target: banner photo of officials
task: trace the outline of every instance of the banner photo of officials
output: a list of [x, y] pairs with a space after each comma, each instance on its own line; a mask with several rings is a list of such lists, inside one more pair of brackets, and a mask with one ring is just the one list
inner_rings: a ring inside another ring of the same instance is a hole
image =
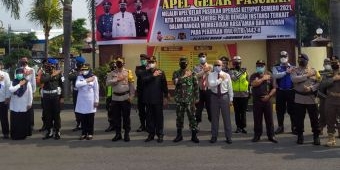
[[296, 39], [295, 31], [296, 27], [295, 0], [268, 0], [264, 1], [242, 0], [141, 0], [100, 0], [97, 3], [97, 38], [98, 44], [113, 44], [138, 43], [167, 43], [193, 41], [215, 41], [238, 40], [280, 39]]

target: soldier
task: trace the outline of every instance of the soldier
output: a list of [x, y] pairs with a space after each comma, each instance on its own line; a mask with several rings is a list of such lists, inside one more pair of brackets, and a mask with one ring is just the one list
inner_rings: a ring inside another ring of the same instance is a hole
[[198, 57], [199, 59], [200, 64], [194, 67], [194, 70], [193, 70], [197, 78], [199, 87], [199, 101], [200, 102], [196, 103], [196, 115], [195, 113], [197, 123], [199, 124], [202, 120], [202, 112], [205, 106], [208, 116], [208, 120], [211, 122], [210, 100], [210, 91], [208, 88], [208, 76], [209, 74], [212, 70], [212, 65], [208, 64], [206, 60], [207, 60], [207, 57], [205, 53], [199, 53]]
[[178, 142], [183, 140], [182, 132], [184, 120], [184, 115], [186, 111], [189, 121], [189, 126], [192, 132], [191, 140], [195, 143], [199, 143], [199, 139], [197, 137], [197, 124], [196, 119], [194, 114], [195, 108], [195, 102], [198, 102], [199, 97], [197, 80], [195, 75], [191, 70], [187, 69], [188, 62], [186, 57], [181, 57], [179, 61], [180, 70], [174, 71], [172, 80], [175, 86], [175, 90], [176, 112], [176, 119], [177, 135], [173, 142]]
[[[75, 86], [76, 81], [78, 76], [81, 75], [81, 69], [83, 66], [85, 62], [85, 59], [83, 57], [79, 56], [75, 58], [76, 62], [76, 68], [75, 68], [70, 71], [68, 79], [71, 81], [73, 89], [72, 92], [73, 106], [74, 111], [76, 106], [77, 100], [78, 90]], [[77, 131], [81, 129], [81, 117], [80, 113], [75, 112], [76, 123], [76, 127], [71, 131]]]
[[110, 11], [111, 9], [112, 3], [106, 0], [106, 1], [103, 2], [103, 8], [105, 13], [99, 16], [98, 22], [97, 25], [98, 31], [100, 32], [101, 36], [102, 39], [107, 40], [111, 39], [112, 35], [112, 31], [113, 15]]
[[317, 109], [317, 104], [315, 99], [320, 80], [321, 80], [320, 74], [314, 68], [310, 68], [308, 65], [309, 57], [305, 54], [301, 54], [298, 58], [298, 62], [299, 66], [292, 71], [291, 75], [292, 81], [294, 85], [295, 94], [294, 107], [294, 113], [296, 116], [296, 129], [298, 137], [297, 144], [303, 144], [304, 140], [303, 131], [304, 133], [304, 120], [307, 109], [309, 116], [312, 128], [313, 136], [313, 145], [320, 145], [319, 132], [319, 123]]
[[323, 133], [323, 129], [326, 125], [325, 100], [327, 96], [327, 90], [325, 86], [324, 88], [325, 83], [328, 79], [333, 77], [333, 73], [331, 65], [331, 61], [329, 58], [325, 58], [327, 59], [324, 59], [324, 65], [323, 63], [324, 69], [325, 70], [320, 70], [319, 72], [321, 76], [321, 80], [319, 89], [317, 93], [317, 95], [319, 99], [319, 121], [320, 135], [324, 134]]
[[0, 62], [0, 103], [0, 119], [3, 136], [4, 139], [8, 139], [9, 137], [9, 129], [8, 110], [8, 105], [10, 101], [10, 98], [11, 94], [9, 90], [10, 84], [11, 86], [11, 81], [7, 72], [2, 71], [3, 64], [4, 63]]
[[340, 116], [339, 112], [340, 106], [340, 77], [339, 66], [340, 64], [338, 59], [331, 60], [332, 76], [327, 76], [327, 78], [322, 83], [319, 88], [325, 88], [326, 92], [327, 92], [327, 96], [325, 100], [325, 110], [327, 127], [328, 139], [326, 146], [327, 146], [331, 147], [336, 145], [335, 136], [334, 137], [336, 125], [336, 123], [338, 127], [337, 121], [337, 117], [339, 117]]
[[266, 71], [265, 66], [265, 62], [262, 60], [258, 60], [256, 63], [256, 72], [251, 75], [250, 80], [252, 89], [253, 101], [253, 105], [254, 127], [254, 137], [251, 142], [258, 142], [262, 133], [262, 121], [264, 116], [266, 126], [266, 130], [268, 138], [268, 140], [274, 143], [278, 143], [274, 136], [274, 128], [272, 110], [272, 103], [270, 99], [276, 93], [276, 89], [273, 83], [273, 80], [269, 72]]
[[144, 54], [140, 54], [140, 61], [141, 65], [140, 66], [136, 66], [135, 73], [137, 77], [137, 95], [138, 103], [137, 103], [139, 115], [140, 122], [140, 126], [137, 130], [137, 132], [141, 132], [146, 130], [146, 105], [143, 101], [143, 88], [142, 77], [144, 76], [146, 69], [148, 56]]
[[56, 64], [59, 62], [55, 59], [48, 59], [48, 62], [45, 69], [45, 73], [44, 73], [41, 78], [41, 82], [45, 84], [44, 85], [42, 92], [43, 92], [44, 108], [48, 108], [49, 109], [45, 109], [46, 113], [46, 118], [47, 126], [46, 124], [47, 132], [43, 140], [51, 138], [54, 136], [54, 140], [59, 140], [61, 136], [60, 135], [61, 122], [60, 115], [61, 105], [64, 101], [63, 94], [63, 87], [62, 74], [61, 70], [56, 70]]
[[167, 81], [165, 75], [163, 71], [157, 68], [156, 58], [154, 56], [149, 58], [148, 63], [148, 68], [145, 74], [142, 78], [144, 86], [143, 93], [149, 95], [143, 95], [143, 102], [147, 105], [147, 109], [146, 124], [147, 128], [148, 136], [145, 142], [149, 142], [154, 140], [155, 133], [158, 137], [157, 142], [162, 143], [163, 142], [164, 132], [163, 133], [164, 126], [163, 105], [167, 105], [169, 96], [168, 97], [168, 92]]
[[146, 37], [148, 35], [149, 31], [149, 22], [148, 18], [147, 13], [142, 11], [142, 0], [135, 0], [135, 5], [136, 11], [134, 12], [133, 13], [134, 18], [136, 27], [136, 33], [137, 37]]
[[133, 98], [135, 92], [134, 83], [134, 79], [132, 71], [124, 68], [124, 60], [121, 58], [117, 58], [116, 63], [117, 69], [111, 72], [109, 76], [107, 77], [106, 84], [112, 86], [112, 92], [113, 90], [112, 99], [112, 104], [111, 108], [113, 112], [113, 119], [116, 135], [112, 139], [113, 142], [117, 141], [122, 139], [121, 131], [121, 127], [122, 119], [123, 118], [124, 141], [129, 143], [130, 139], [129, 133], [131, 129], [130, 115], [131, 107], [131, 101]]
[[[112, 95], [113, 91], [112, 90], [112, 86], [106, 86], [106, 107], [108, 120], [109, 124], [108, 128], [105, 129], [105, 132], [109, 132], [114, 131], [113, 113], [112, 106]], [[107, 74], [106, 79], [109, 76], [112, 71], [116, 70], [117, 66], [116, 67], [116, 62], [114, 59], [109, 65], [110, 69]]]
[[133, 15], [129, 12], [126, 11], [127, 5], [127, 0], [119, 0], [119, 6], [120, 12], [117, 13], [113, 15], [112, 33], [112, 37], [136, 37], [136, 30], [135, 23]]
[[273, 74], [274, 82], [275, 83], [277, 88], [276, 97], [276, 110], [278, 123], [278, 127], [276, 131], [275, 130], [275, 134], [280, 134], [284, 132], [284, 115], [287, 109], [288, 114], [290, 115], [291, 125], [291, 130], [293, 134], [296, 134], [296, 128], [294, 124], [294, 112], [293, 114], [294, 108], [294, 96], [293, 84], [291, 80], [291, 73], [294, 68], [288, 61], [289, 57], [288, 58], [288, 53], [285, 51], [281, 51], [280, 54], [280, 64], [274, 66], [272, 70]]
[[230, 69], [230, 74], [232, 81], [234, 96], [233, 103], [235, 115], [235, 120], [237, 128], [235, 132], [236, 133], [247, 133], [246, 129], [246, 113], [248, 104], [249, 92], [249, 83], [248, 78], [249, 80], [248, 74], [246, 70], [246, 68], [241, 68], [241, 65], [242, 61], [240, 56], [234, 56], [232, 62], [233, 66], [234, 67]]

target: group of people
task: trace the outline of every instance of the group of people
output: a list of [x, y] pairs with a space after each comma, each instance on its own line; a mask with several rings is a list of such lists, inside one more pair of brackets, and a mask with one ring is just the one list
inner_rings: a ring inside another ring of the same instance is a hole
[[147, 13], [142, 11], [142, 0], [135, 0], [135, 7], [136, 11], [132, 12], [133, 13], [127, 11], [127, 0], [119, 0], [118, 3], [120, 11], [114, 14], [110, 12], [112, 5], [111, 1], [105, 0], [102, 4], [105, 13], [101, 15], [98, 20], [97, 27], [102, 39], [107, 40], [117, 37], [146, 37], [149, 32], [149, 21]]

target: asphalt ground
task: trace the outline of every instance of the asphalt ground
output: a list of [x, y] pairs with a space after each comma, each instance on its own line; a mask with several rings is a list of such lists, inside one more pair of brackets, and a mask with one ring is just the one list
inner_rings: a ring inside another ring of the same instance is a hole
[[[277, 136], [279, 143], [277, 144], [270, 143], [265, 135], [262, 135], [261, 141], [257, 143], [252, 143], [251, 140], [253, 136], [253, 122], [252, 113], [248, 111], [247, 118], [247, 126], [248, 134], [233, 134], [233, 143], [230, 145], [225, 142], [223, 132], [220, 131], [218, 142], [214, 144], [209, 143], [210, 135], [210, 124], [205, 113], [203, 119], [198, 136], [200, 140], [200, 144], [195, 144], [190, 141], [190, 133], [187, 118], [185, 120], [184, 140], [178, 143], [173, 143], [172, 141], [176, 135], [175, 119], [176, 117], [174, 110], [164, 110], [165, 130], [164, 143], [157, 143], [155, 140], [145, 144], [144, 140], [148, 134], [144, 132], [139, 133], [135, 132], [139, 125], [138, 115], [133, 109], [131, 112], [132, 132], [130, 133], [131, 141], [127, 142], [122, 141], [112, 142], [113, 132], [103, 132], [107, 125], [106, 110], [99, 110], [95, 116], [95, 130], [94, 139], [90, 141], [79, 141], [80, 132], [72, 132], [72, 129], [75, 125], [73, 110], [68, 109], [62, 111], [61, 117], [62, 119], [61, 140], [42, 140], [43, 134], [35, 130], [32, 136], [23, 141], [16, 141], [0, 139], [0, 170], [117, 170], [149, 170], [154, 169], [161, 170], [184, 169], [207, 170], [248, 170], [263, 170], [268, 169], [290, 170], [294, 169], [299, 170], [340, 170], [340, 138], [337, 139], [338, 146], [331, 148], [323, 146], [327, 140], [325, 135], [321, 137], [322, 146], [316, 146], [312, 145], [312, 134], [308, 116], [306, 116], [305, 125], [305, 145], [296, 145], [296, 137], [288, 132]], [[41, 128], [41, 110], [35, 109], [35, 129]], [[286, 131], [288, 131], [290, 126], [288, 121], [289, 119], [286, 114]], [[232, 120], [233, 129], [235, 127], [234, 118]], [[276, 115], [274, 115], [275, 125], [276, 128]], [[223, 130], [222, 125], [219, 130]]]

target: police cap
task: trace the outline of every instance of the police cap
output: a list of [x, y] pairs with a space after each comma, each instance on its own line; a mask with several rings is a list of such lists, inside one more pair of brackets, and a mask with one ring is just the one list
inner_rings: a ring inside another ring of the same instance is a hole
[[266, 65], [264, 60], [257, 60], [256, 63], [256, 65]]
[[77, 56], [75, 59], [76, 62], [80, 64], [84, 64], [85, 63], [85, 59], [81, 56]]
[[224, 56], [220, 57], [220, 60], [223, 62], [229, 62], [230, 61], [228, 57]]
[[112, 3], [109, 1], [103, 1], [105, 2], [101, 5], [106, 6], [112, 6]]

